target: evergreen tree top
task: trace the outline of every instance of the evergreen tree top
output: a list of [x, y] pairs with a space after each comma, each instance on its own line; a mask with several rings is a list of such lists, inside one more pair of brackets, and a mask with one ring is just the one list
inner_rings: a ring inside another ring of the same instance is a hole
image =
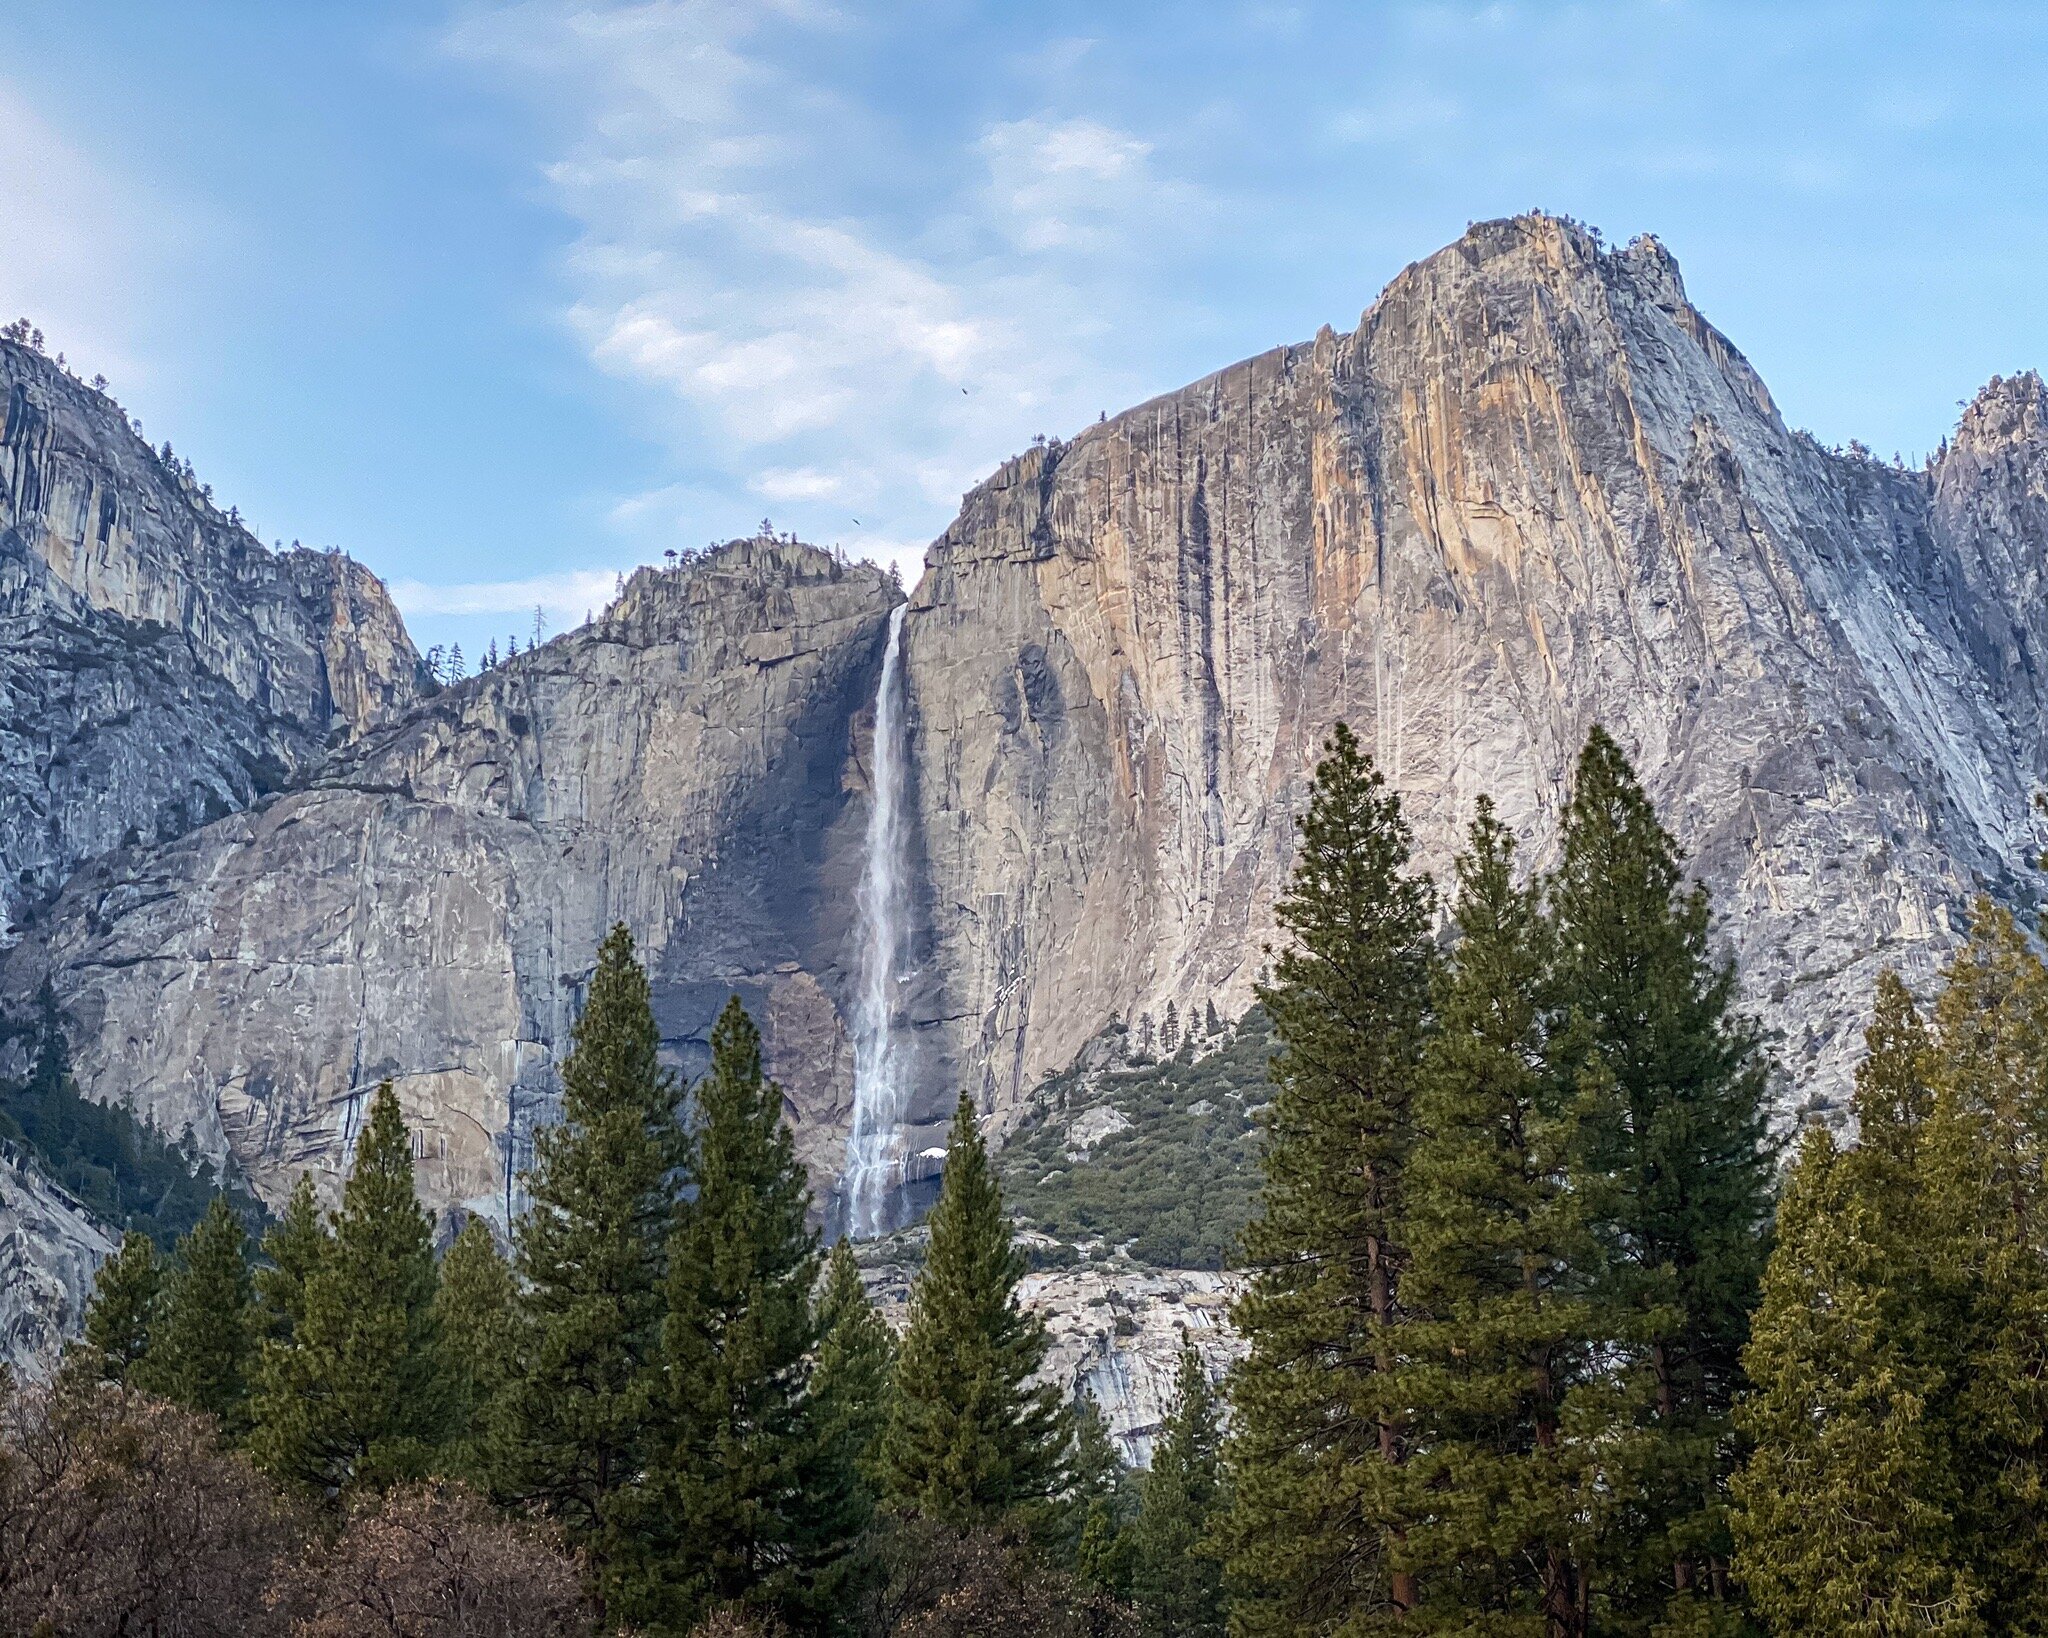
[[972, 1105], [963, 1095], [952, 1126], [939, 1201], [931, 1212], [929, 1254], [912, 1293], [911, 1312], [897, 1361], [892, 1420], [881, 1450], [888, 1493], [903, 1508], [952, 1522], [987, 1517], [1057, 1497], [1066, 1486], [1069, 1426], [1061, 1395], [1050, 1384], [1031, 1385], [1048, 1347], [1042, 1320], [1019, 1304], [1014, 1290], [1025, 1271]]
[[351, 1172], [343, 1190], [341, 1207], [332, 1220], [335, 1239], [409, 1247], [424, 1239], [430, 1242], [432, 1221], [417, 1199], [410, 1136], [393, 1085], [386, 1080], [372, 1093], [367, 1120], [358, 1137]]
[[285, 1208], [265, 1236], [260, 1247], [266, 1264], [255, 1271], [254, 1284], [269, 1332], [286, 1339], [304, 1310], [306, 1283], [318, 1267], [330, 1239], [308, 1173], [298, 1175]]
[[649, 979], [637, 958], [630, 930], [618, 923], [603, 941], [583, 1010], [572, 1032], [572, 1050], [562, 1066], [565, 1125], [583, 1126], [615, 1112], [629, 1111], [651, 1121], [671, 1117], [678, 1095], [675, 1079], [659, 1063], [660, 1034], [652, 1013]]
[[1853, 1104], [1861, 1149], [1906, 1164], [1913, 1163], [1921, 1129], [1933, 1111], [1934, 1094], [1928, 1077], [1933, 1043], [1908, 990], [1895, 970], [1886, 967], [1878, 977], [1872, 1022], [1865, 1031], [1866, 1057], [1857, 1068]]
[[100, 1265], [84, 1321], [85, 1343], [97, 1355], [101, 1374], [111, 1380], [122, 1380], [147, 1351], [164, 1275], [151, 1237], [135, 1229], [126, 1232], [116, 1253]]
[[1029, 1347], [1035, 1337], [1042, 1353], [1043, 1337], [1015, 1302], [1014, 1289], [1029, 1268], [1025, 1254], [1015, 1245], [996, 1176], [970, 1099], [961, 1097], [949, 1135], [940, 1197], [927, 1220], [930, 1238], [927, 1260], [912, 1297], [914, 1314], [936, 1309], [1015, 1346]]
[[1427, 875], [1405, 871], [1412, 858], [1412, 837], [1394, 794], [1348, 725], [1340, 721], [1332, 729], [1317, 767], [1306, 812], [1297, 821], [1299, 848], [1291, 886], [1276, 908], [1276, 920], [1298, 943], [1280, 959], [1283, 984], [1289, 960], [1322, 960], [1342, 965], [1359, 933], [1379, 931], [1396, 948], [1411, 944], [1419, 927], [1426, 931], [1434, 906], [1434, 887]]

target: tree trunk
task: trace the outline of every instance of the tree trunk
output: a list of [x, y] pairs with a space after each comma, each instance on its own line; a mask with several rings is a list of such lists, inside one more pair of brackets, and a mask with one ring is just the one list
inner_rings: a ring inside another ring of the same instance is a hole
[[[1378, 1330], [1374, 1348], [1375, 1370], [1390, 1375], [1398, 1363], [1386, 1339], [1392, 1320], [1392, 1281], [1383, 1243], [1377, 1236], [1368, 1238], [1371, 1307]], [[1417, 1582], [1412, 1572], [1396, 1569], [1391, 1576], [1391, 1598], [1397, 1615], [1404, 1617], [1417, 1606], [1418, 1594]], [[1376, 1426], [1381, 1457], [1391, 1466], [1399, 1466], [1403, 1459], [1397, 1425], [1382, 1417]], [[1398, 1525], [1390, 1533], [1396, 1546], [1405, 1538]]]
[[[1675, 1418], [1675, 1390], [1668, 1352], [1662, 1340], [1652, 1345], [1651, 1356], [1656, 1381], [1658, 1411], [1661, 1420], [1668, 1424]], [[1693, 1584], [1693, 1568], [1682, 1558], [1673, 1560], [1673, 1587], [1679, 1594], [1690, 1590]]]

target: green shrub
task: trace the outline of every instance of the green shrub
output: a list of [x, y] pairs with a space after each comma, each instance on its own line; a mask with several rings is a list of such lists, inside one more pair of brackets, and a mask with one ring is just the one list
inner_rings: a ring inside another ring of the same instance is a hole
[[[1085, 1051], [1076, 1067], [1048, 1079], [1035, 1091], [1032, 1109], [998, 1157], [1007, 1201], [1018, 1221], [1068, 1243], [1093, 1239], [1128, 1247], [1133, 1259], [1152, 1266], [1222, 1268], [1237, 1260], [1239, 1233], [1252, 1212], [1258, 1184], [1256, 1115], [1269, 1095], [1270, 1024], [1256, 1007], [1214, 1049], [1195, 1056], [1206, 1037], [1159, 1061], [1084, 1067], [1122, 1049], [1121, 1032]], [[1101, 1106], [1119, 1110], [1131, 1124], [1097, 1142], [1081, 1158], [1069, 1132], [1076, 1117]]]

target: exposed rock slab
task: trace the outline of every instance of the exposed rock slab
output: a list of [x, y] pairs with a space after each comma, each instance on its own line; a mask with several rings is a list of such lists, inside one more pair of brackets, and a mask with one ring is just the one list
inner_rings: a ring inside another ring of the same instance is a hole
[[20, 343], [0, 345], [0, 834], [0, 942], [86, 859], [119, 846], [163, 842], [277, 790], [320, 757], [334, 732], [346, 739], [410, 706], [421, 688], [418, 659], [381, 581], [339, 553], [267, 551], [234, 516], [220, 513], [183, 467], [149, 449], [114, 402]]
[[[2030, 796], [2048, 773], [2041, 560], [2048, 549], [2048, 430], [2037, 376], [1993, 383], [1928, 470], [1894, 469], [1788, 430], [1755, 372], [1694, 307], [1654, 239], [1611, 251], [1573, 224], [1539, 216], [1486, 224], [1398, 277], [1352, 332], [1270, 352], [1003, 466], [934, 546], [904, 624], [916, 920], [905, 989], [920, 1084], [910, 1152], [929, 1152], [963, 1086], [1003, 1128], [1108, 1020], [1247, 1002], [1322, 738], [1349, 719], [1402, 794], [1428, 865], [1442, 871], [1481, 792], [1546, 860], [1574, 754], [1596, 720], [1618, 734], [1713, 892], [1750, 1001], [1780, 1034], [1787, 1106], [1843, 1092], [1876, 968], [1931, 973], [1975, 891], [2032, 899]], [[112, 407], [12, 351], [0, 609], [21, 609], [41, 655], [0, 647], [0, 891], [25, 904], [134, 830], [137, 845], [85, 867], [8, 960], [0, 991], [18, 1000], [53, 979], [86, 1086], [239, 1163], [273, 1199], [301, 1166], [334, 1176], [368, 1088], [390, 1075], [421, 1133], [427, 1196], [504, 1216], [602, 929], [623, 918], [652, 957], [665, 1037], [681, 1065], [732, 988], [756, 1008], [815, 1178], [837, 1170], [852, 1072], [842, 1013], [875, 678], [892, 590], [879, 574], [777, 541], [745, 542], [671, 574], [642, 573], [601, 621], [429, 702], [408, 705], [410, 651], [375, 587], [339, 558], [265, 554], [129, 435]], [[309, 746], [337, 725], [346, 741], [314, 763]], [[262, 797], [274, 763], [296, 788]]]
[[1402, 796], [1426, 864], [1442, 873], [1479, 794], [1490, 792], [1537, 862], [1549, 857], [1572, 758], [1596, 721], [1618, 735], [1713, 893], [1751, 1002], [1780, 1035], [1793, 1098], [1842, 1093], [1876, 970], [1889, 961], [1922, 978], [1949, 945], [1972, 893], [2031, 894], [2029, 797], [2041, 781], [2045, 439], [2037, 377], [1990, 388], [1931, 472], [1892, 469], [1788, 430], [1749, 364], [1687, 301], [1674, 262], [1653, 239], [1611, 252], [1573, 224], [1539, 216], [1486, 224], [1396, 279], [1353, 332], [1273, 351], [1010, 463], [976, 491], [932, 552], [906, 622], [905, 650], [934, 967], [944, 980], [926, 1012], [937, 1102], [964, 1082], [1001, 1118], [1111, 1017], [1248, 1001], [1319, 746], [1334, 720], [1350, 720]]
[[900, 596], [880, 571], [790, 543], [739, 542], [675, 572], [640, 571], [604, 618], [454, 688], [329, 758], [308, 785], [157, 849], [99, 862], [75, 878], [43, 928], [13, 954], [7, 988], [24, 995], [48, 972], [57, 984], [82, 1085], [120, 1089], [165, 1132], [191, 1135], [210, 1158], [233, 1157], [267, 1199], [279, 1201], [301, 1169], [335, 1188], [371, 1089], [391, 1079], [416, 1133], [424, 1197], [507, 1220], [535, 1121], [548, 1119], [558, 1092], [556, 1071], [604, 932], [624, 921], [650, 967], [666, 1048], [679, 1070], [697, 1069], [711, 1019], [736, 989], [765, 1028], [770, 1069], [784, 1084], [803, 1157], [826, 1184], [838, 1171], [852, 1067], [839, 1014], [865, 795], [865, 730], [888, 610]]
[[[1019, 1304], [1043, 1318], [1050, 1342], [1039, 1380], [1057, 1383], [1069, 1396], [1091, 1395], [1127, 1463], [1149, 1467], [1153, 1444], [1171, 1408], [1183, 1348], [1195, 1348], [1212, 1382], [1220, 1385], [1229, 1369], [1246, 1354], [1246, 1344], [1230, 1324], [1229, 1307], [1243, 1289], [1242, 1276], [1211, 1271], [1147, 1269], [1112, 1259], [1029, 1274], [1018, 1285]], [[864, 1280], [882, 1315], [899, 1331], [907, 1320], [911, 1276], [903, 1268], [886, 1266], [865, 1271]]]
[[12, 1143], [0, 1142], [0, 1366], [32, 1372], [46, 1370], [55, 1360], [64, 1341], [78, 1333], [99, 1264], [117, 1248], [111, 1232], [66, 1191], [56, 1185]]

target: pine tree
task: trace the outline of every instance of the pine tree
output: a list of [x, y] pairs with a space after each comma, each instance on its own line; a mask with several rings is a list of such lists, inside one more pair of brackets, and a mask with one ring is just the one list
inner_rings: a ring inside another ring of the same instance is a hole
[[215, 1197], [203, 1219], [178, 1243], [176, 1264], [161, 1296], [148, 1354], [132, 1376], [137, 1385], [149, 1392], [218, 1418], [227, 1437], [236, 1438], [247, 1430], [249, 1389], [258, 1335], [244, 1225], [224, 1197]]
[[260, 1247], [264, 1263], [253, 1275], [259, 1322], [264, 1336], [289, 1343], [304, 1311], [306, 1284], [320, 1265], [331, 1238], [322, 1220], [309, 1174], [299, 1174], [283, 1212], [265, 1236]]
[[857, 1521], [863, 1526], [881, 1487], [880, 1443], [887, 1421], [895, 1354], [894, 1336], [866, 1293], [849, 1243], [841, 1239], [828, 1257], [816, 1320], [820, 1338], [812, 1385], [824, 1440], [834, 1453], [829, 1460], [839, 1471], [853, 1474], [858, 1483], [855, 1500]]
[[607, 1597], [619, 1547], [619, 1506], [650, 1458], [669, 1233], [691, 1147], [677, 1117], [675, 1081], [662, 1067], [648, 983], [626, 928], [618, 926], [606, 937], [563, 1072], [563, 1120], [536, 1136], [536, 1161], [526, 1180], [530, 1204], [515, 1233], [525, 1351], [499, 1399], [491, 1439], [491, 1471], [504, 1496], [544, 1507], [591, 1558], [599, 1596]]
[[2008, 912], [1980, 900], [1967, 944], [1950, 963], [1935, 1013], [1937, 1047], [1930, 1059], [1934, 1104], [1920, 1147], [1930, 1218], [1923, 1255], [1952, 1254], [1964, 1306], [1961, 1322], [1936, 1322], [1958, 1344], [1955, 1457], [1965, 1486], [1957, 1511], [1961, 1536], [1972, 1546], [1993, 1632], [2048, 1631], [2048, 1564], [2038, 1547], [2048, 1529], [2048, 1187], [2043, 1180], [2043, 1157], [2048, 1154], [2048, 971]]
[[434, 1306], [436, 1279], [430, 1220], [416, 1200], [410, 1137], [389, 1082], [373, 1095], [328, 1248], [305, 1286], [304, 1311], [289, 1342], [267, 1341], [258, 1365], [251, 1450], [267, 1471], [329, 1497], [355, 1488], [377, 1488], [425, 1474], [449, 1431], [453, 1403], [442, 1363]]
[[1914, 1632], [1981, 1634], [1983, 1593], [1957, 1520], [1963, 1487], [1953, 1406], [1953, 1329], [1943, 1315], [1946, 1249], [1932, 1242], [1916, 1159], [1930, 1110], [1927, 1037], [1901, 983], [1885, 972], [1857, 1083], [1858, 1149], [1842, 1154], [1822, 1127], [1808, 1130], [1786, 1187], [1745, 1362], [1755, 1390], [1738, 1406], [1737, 1421], [1754, 1448], [1734, 1483], [1736, 1568], [1760, 1614], [1778, 1631], [1879, 1638]]
[[811, 1356], [817, 1340], [811, 1301], [819, 1266], [816, 1233], [807, 1225], [811, 1195], [783, 1116], [783, 1091], [762, 1073], [760, 1034], [735, 995], [711, 1031], [711, 1070], [696, 1088], [696, 1195], [683, 1209], [669, 1252], [660, 1437], [641, 1523], [659, 1557], [619, 1610], [686, 1628], [711, 1608], [738, 1605], [797, 1615], [824, 1569], [847, 1545], [853, 1473], [827, 1471], [828, 1452], [810, 1395]]
[[1180, 1028], [1177, 1007], [1173, 1001], [1168, 1001], [1161, 1036], [1162, 1050], [1169, 1056], [1176, 1052], [1180, 1043]]
[[1773, 1163], [1763, 1105], [1766, 1069], [1753, 1027], [1732, 1015], [1735, 969], [1708, 952], [1709, 906], [1704, 888], [1684, 886], [1681, 858], [1615, 741], [1595, 727], [1581, 756], [1563, 826], [1560, 864], [1548, 887], [1556, 935], [1553, 1070], [1576, 1081], [1601, 1107], [1586, 1113], [1579, 1186], [1598, 1206], [1605, 1256], [1599, 1298], [1633, 1317], [1649, 1412], [1629, 1551], [1609, 1569], [1617, 1625], [1721, 1618], [1701, 1602], [1722, 1608], [1729, 1552], [1724, 1486], [1733, 1449], [1727, 1419], [1741, 1382], [1740, 1357], [1766, 1251]]
[[1219, 1638], [1226, 1630], [1222, 1567], [1209, 1537], [1222, 1501], [1218, 1404], [1199, 1354], [1189, 1345], [1181, 1353], [1174, 1397], [1140, 1490], [1140, 1509], [1132, 1531], [1132, 1592], [1145, 1638]]
[[1291, 885], [1275, 914], [1288, 939], [1261, 994], [1280, 1042], [1266, 1122], [1260, 1214], [1244, 1235], [1253, 1281], [1234, 1312], [1250, 1348], [1233, 1381], [1233, 1507], [1225, 1529], [1232, 1574], [1243, 1590], [1234, 1616], [1248, 1636], [1361, 1625], [1412, 1605], [1416, 1589], [1389, 1549], [1396, 1467], [1404, 1453], [1399, 1409], [1386, 1394], [1396, 1346], [1402, 1171], [1413, 1139], [1411, 1106], [1428, 1011], [1433, 893], [1429, 878], [1409, 872], [1410, 837], [1395, 797], [1345, 724], [1337, 725], [1318, 767]]
[[116, 1253], [100, 1265], [84, 1320], [85, 1342], [103, 1379], [122, 1382], [147, 1354], [163, 1277], [153, 1240], [139, 1230], [127, 1231]]
[[1071, 1515], [1071, 1554], [1076, 1581], [1086, 1592], [1111, 1599], [1125, 1599], [1129, 1593], [1131, 1548], [1126, 1489], [1127, 1470], [1094, 1397], [1084, 1391], [1078, 1395], [1071, 1410], [1074, 1432], [1066, 1502]]
[[441, 1470], [489, 1488], [488, 1437], [498, 1399], [522, 1352], [515, 1283], [484, 1218], [471, 1217], [442, 1259], [435, 1301], [443, 1362], [456, 1404], [450, 1416], [454, 1434], [441, 1462]]
[[1222, 1033], [1222, 1026], [1213, 1001], [1211, 998], [1205, 1003], [1203, 1027], [1205, 1037], [1214, 1038]]
[[1048, 1346], [1042, 1321], [1019, 1305], [1014, 1291], [1025, 1270], [971, 1103], [962, 1097], [952, 1126], [939, 1199], [930, 1216], [927, 1261], [916, 1282], [895, 1372], [890, 1423], [881, 1446], [886, 1498], [895, 1508], [951, 1525], [982, 1524], [1017, 1515], [1045, 1528], [1053, 1501], [1066, 1486], [1067, 1416], [1056, 1387], [1031, 1384]]
[[1418, 1601], [1408, 1621], [1416, 1630], [1581, 1635], [1588, 1625], [1581, 1522], [1590, 1512], [1588, 1481], [1564, 1432], [1568, 1392], [1588, 1375], [1588, 1354], [1601, 1335], [1594, 1307], [1576, 1292], [1594, 1261], [1583, 1196], [1567, 1182], [1578, 1135], [1571, 1091], [1546, 1071], [1540, 1004], [1545, 952], [1538, 889], [1515, 882], [1513, 839], [1483, 797], [1457, 868], [1454, 956], [1439, 976], [1435, 1032], [1426, 1049], [1415, 1111], [1420, 1133], [1407, 1170], [1405, 1301], [1423, 1317], [1404, 1328], [1405, 1361], [1397, 1374], [1417, 1450], [1404, 1475], [1402, 1554], [1417, 1575]]

